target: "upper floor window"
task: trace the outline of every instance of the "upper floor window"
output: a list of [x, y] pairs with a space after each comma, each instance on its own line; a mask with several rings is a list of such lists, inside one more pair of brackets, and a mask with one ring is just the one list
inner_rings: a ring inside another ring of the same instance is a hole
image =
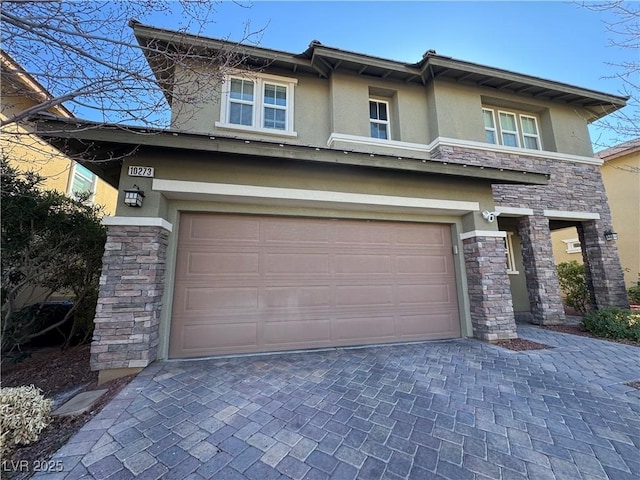
[[513, 147], [520, 147], [540, 150], [541, 146], [537, 118], [531, 115], [519, 114], [513, 112], [498, 110], [497, 117], [495, 110], [487, 108], [483, 108], [483, 116], [486, 142], [490, 143]]
[[70, 193], [73, 197], [86, 200], [91, 202], [95, 189], [96, 176], [85, 167], [75, 162], [73, 169], [73, 172], [70, 187]]
[[389, 103], [385, 101], [370, 99], [369, 102], [370, 128], [372, 138], [385, 139], [389, 139], [390, 135], [389, 134], [390, 129], [389, 120]]
[[295, 135], [293, 128], [293, 90], [298, 80], [270, 75], [258, 75], [248, 78], [234, 76], [228, 77], [226, 82], [227, 88], [223, 93], [221, 104], [221, 122], [216, 122], [216, 127], [250, 130], [260, 133], [267, 133]]

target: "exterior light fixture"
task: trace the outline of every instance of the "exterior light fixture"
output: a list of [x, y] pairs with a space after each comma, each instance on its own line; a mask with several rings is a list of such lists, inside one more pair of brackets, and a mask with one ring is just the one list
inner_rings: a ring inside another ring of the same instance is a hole
[[138, 186], [134, 184], [132, 188], [123, 190], [125, 194], [124, 201], [125, 204], [131, 207], [141, 207], [143, 203], [143, 198], [145, 197], [144, 192], [140, 190]]
[[611, 229], [609, 229], [604, 232], [604, 237], [606, 241], [613, 241], [618, 239], [618, 234]]

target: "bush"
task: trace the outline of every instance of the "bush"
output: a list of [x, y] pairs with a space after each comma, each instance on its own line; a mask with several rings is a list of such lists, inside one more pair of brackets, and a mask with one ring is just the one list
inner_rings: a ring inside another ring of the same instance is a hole
[[561, 290], [564, 295], [564, 300], [567, 306], [574, 308], [580, 314], [586, 313], [590, 307], [590, 296], [587, 285], [584, 265], [583, 265], [574, 260], [569, 262], [563, 262], [557, 265], [558, 276]]
[[629, 301], [631, 304], [640, 305], [640, 275], [639, 273], [638, 280], [638, 281], [636, 285], [627, 289], [627, 293]]
[[583, 324], [586, 330], [591, 333], [598, 336], [617, 339], [626, 339], [640, 342], [640, 312], [635, 312], [631, 310], [614, 307], [609, 307], [590, 312], [583, 317]]
[[50, 414], [52, 406], [52, 400], [46, 399], [34, 385], [28, 386], [5, 388], [0, 388], [0, 457], [6, 459], [16, 445], [26, 445], [38, 440], [40, 432], [47, 427], [50, 421]]

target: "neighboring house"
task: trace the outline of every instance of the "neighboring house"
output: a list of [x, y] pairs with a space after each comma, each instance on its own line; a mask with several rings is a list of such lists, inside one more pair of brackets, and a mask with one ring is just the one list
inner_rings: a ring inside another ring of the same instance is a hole
[[[612, 231], [617, 234], [617, 245], [627, 287], [633, 286], [638, 282], [640, 271], [640, 137], [600, 152], [596, 155], [604, 162], [601, 168], [601, 172], [612, 216]], [[556, 263], [566, 262], [573, 260], [583, 263], [581, 245], [575, 228], [557, 230], [552, 233], [554, 255]]]
[[[78, 193], [89, 194], [88, 201], [104, 207], [105, 214], [114, 215], [118, 192], [115, 188], [104, 181], [86, 167], [76, 162], [32, 133], [32, 128], [25, 122], [20, 121], [3, 127], [0, 145], [3, 155], [7, 157], [10, 163], [21, 171], [33, 171], [44, 177], [43, 188], [54, 190], [73, 196]], [[26, 72], [5, 52], [0, 51], [0, 57], [2, 69], [0, 119], [4, 121], [52, 97], [45, 88]], [[49, 114], [69, 119], [74, 118], [72, 113], [62, 105], [55, 105], [48, 109]]]
[[[306, 51], [296, 54], [193, 36], [134, 23], [134, 31], [150, 63], [172, 107], [172, 128], [166, 131], [85, 124], [80, 130], [63, 122], [43, 121], [39, 132], [55, 144], [94, 143], [97, 152], [138, 146], [133, 156], [104, 165], [111, 178], [118, 179], [120, 196], [115, 217], [107, 219], [109, 230], [92, 353], [92, 365], [103, 379], [145, 366], [158, 358], [176, 358], [474, 336], [489, 341], [516, 337], [515, 315], [546, 325], [565, 321], [551, 243], [551, 229], [577, 225], [590, 263], [593, 300], [597, 306], [628, 305], [615, 242], [606, 242], [603, 233], [613, 227], [600, 173], [601, 161], [593, 157], [587, 124], [625, 105], [626, 98], [445, 57], [429, 50], [418, 63], [409, 64], [331, 48], [314, 40]], [[215, 64], [172, 65], [157, 52], [180, 38], [180, 45], [197, 45], [199, 53], [233, 49], [248, 68], [228, 72], [220, 86], [210, 79], [219, 78]], [[144, 192], [143, 205], [134, 209], [123, 202], [135, 185]]]

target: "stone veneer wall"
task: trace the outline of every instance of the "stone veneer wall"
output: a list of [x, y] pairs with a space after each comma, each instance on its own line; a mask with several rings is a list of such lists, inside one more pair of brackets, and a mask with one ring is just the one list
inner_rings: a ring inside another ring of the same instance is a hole
[[95, 327], [91, 351], [91, 370], [145, 367], [156, 359], [159, 340], [159, 320], [164, 283], [168, 231], [161, 227], [137, 226], [110, 226], [106, 243], [100, 287], [95, 319]]
[[530, 304], [534, 323], [546, 325], [565, 323], [565, 316], [560, 287], [553, 255], [548, 218], [541, 216], [527, 216], [519, 218], [518, 227], [518, 232], [521, 242], [526, 281]]
[[[589, 263], [592, 282], [594, 303], [596, 307], [613, 306], [628, 307], [623, 274], [615, 242], [604, 242], [604, 231], [612, 226], [611, 215], [599, 165], [527, 155], [523, 148], [522, 154], [474, 149], [466, 147], [442, 146], [432, 153], [433, 159], [454, 163], [529, 171], [550, 175], [548, 186], [496, 184], [492, 186], [495, 205], [500, 206], [532, 209], [535, 217], [543, 217], [543, 210], [552, 210], [597, 213], [601, 216], [598, 220], [582, 222], [584, 233], [585, 261]], [[538, 319], [542, 322], [555, 322], [556, 299], [545, 302], [541, 295], [542, 291], [551, 292], [558, 288], [557, 271], [546, 266], [536, 265], [524, 266], [528, 276], [537, 274], [537, 281], [547, 284], [542, 287], [528, 280], [529, 298], [536, 299], [532, 309], [539, 313]], [[543, 232], [534, 230], [541, 220], [531, 220], [529, 227], [534, 229], [532, 238], [534, 254], [528, 259], [535, 261], [545, 254], [548, 246], [539, 244]], [[549, 249], [547, 258], [553, 258]]]
[[463, 240], [464, 255], [467, 275], [472, 325], [475, 338], [492, 341], [517, 338], [516, 327], [509, 281], [506, 266], [506, 249], [503, 237], [490, 237], [478, 236]]

